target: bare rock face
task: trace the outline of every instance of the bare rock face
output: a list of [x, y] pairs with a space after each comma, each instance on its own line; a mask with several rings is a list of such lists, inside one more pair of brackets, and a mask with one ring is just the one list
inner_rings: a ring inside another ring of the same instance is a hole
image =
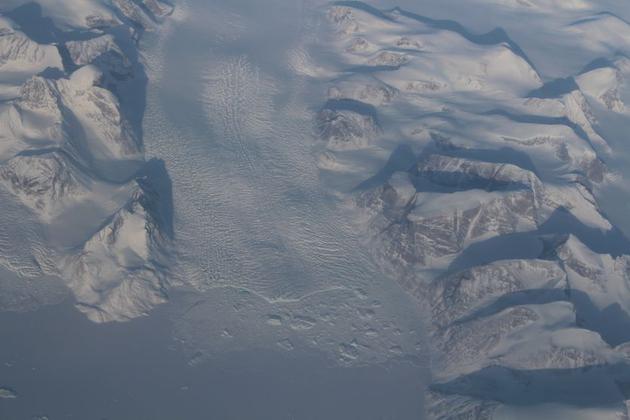
[[132, 72], [132, 67], [130, 62], [115, 41], [112, 35], [107, 34], [95, 38], [83, 41], [70, 41], [65, 44], [67, 48], [71, 59], [75, 65], [80, 66], [88, 64], [92, 64], [112, 74], [116, 77], [121, 78], [130, 77]]
[[[20, 90], [21, 96], [13, 106], [23, 115], [21, 129], [16, 132], [29, 130], [28, 121], [36, 118], [40, 126], [45, 120], [60, 126], [60, 136], [52, 149], [24, 151], [0, 166], [0, 182], [24, 204], [32, 209], [46, 222], [61, 214], [69, 204], [79, 202], [92, 194], [94, 171], [89, 165], [94, 158], [120, 160], [141, 156], [141, 149], [119, 106], [117, 98], [108, 90], [98, 85], [103, 73], [93, 65], [89, 64], [78, 69], [67, 79], [50, 80], [36, 76], [27, 81]], [[78, 306], [91, 319], [98, 322], [120, 321], [142, 315], [165, 300], [166, 259], [163, 254], [169, 238], [161, 230], [160, 197], [147, 178], [139, 178], [135, 183], [131, 197], [96, 233], [83, 244], [79, 255], [68, 257], [60, 269], [76, 297]]]
[[593, 251], [575, 236], [571, 235], [556, 249], [556, 256], [564, 265], [570, 287], [576, 296], [588, 296], [591, 305], [599, 310], [585, 311], [582, 317], [584, 322], [594, 329], [599, 330], [611, 341], [618, 342], [624, 339], [625, 335], [614, 335], [612, 330], [623, 328], [619, 325], [609, 331], [605, 326], [610, 322], [606, 312], [615, 313], [615, 319], [625, 324], [630, 316], [630, 255], [621, 255], [616, 257], [606, 254], [599, 254]]
[[326, 141], [328, 149], [333, 151], [348, 150], [354, 150], [367, 147], [370, 143], [371, 139], [375, 137], [379, 131], [377, 124], [373, 117], [349, 110], [338, 110], [326, 108], [321, 111], [318, 116], [317, 126], [321, 134], [322, 139]]
[[[59, 44], [42, 44], [31, 39], [7, 18], [0, 17], [0, 75], [2, 79], [0, 109], [0, 189], [3, 199], [14, 200], [6, 209], [26, 211], [25, 217], [36, 225], [22, 228], [28, 233], [33, 231], [32, 255], [21, 256], [25, 261], [30, 258], [37, 269], [23, 268], [20, 272], [57, 276], [63, 279], [76, 298], [77, 306], [94, 322], [122, 321], [145, 314], [154, 306], [165, 301], [172, 229], [163, 210], [171, 195], [162, 193], [159, 176], [168, 179], [166, 174], [153, 174], [150, 163], [145, 162], [139, 131], [132, 125], [130, 111], [119, 88], [134, 89], [142, 80], [136, 79], [133, 71], [141, 64], [132, 62], [123, 51], [130, 52], [143, 30], [150, 30], [173, 9], [158, 0], [116, 0], [107, 6], [88, 1], [74, 12], [61, 3], [55, 10], [42, 4], [42, 12], [51, 14], [50, 23], [62, 25], [57, 28]], [[12, 262], [14, 252], [10, 241], [0, 241], [0, 255], [7, 258], [7, 266], [23, 267]], [[77, 223], [67, 228], [69, 219]]]
[[327, 15], [329, 20], [334, 23], [337, 27], [339, 32], [343, 34], [348, 35], [356, 32], [359, 30], [359, 26], [357, 22], [353, 13], [353, 9], [347, 7], [339, 6], [335, 6], [330, 8]]
[[598, 134], [594, 128], [598, 123], [597, 119], [592, 112], [588, 103], [581, 91], [576, 90], [564, 96], [564, 102], [566, 110], [566, 114], [569, 119], [581, 128], [588, 137], [596, 146], [602, 148], [605, 152], [610, 152], [610, 148], [604, 139]]
[[120, 105], [115, 95], [108, 90], [99, 86], [99, 79], [102, 73], [95, 66], [84, 66], [73, 73], [70, 79], [60, 85], [66, 107], [71, 110], [83, 127], [86, 137], [86, 141], [96, 143], [95, 148], [101, 149], [101, 153], [106, 157], [118, 159], [125, 158], [136, 158], [141, 151], [139, 143], [127, 119], [122, 115]]
[[158, 0], [113, 0], [113, 4], [120, 13], [134, 25], [139, 28], [150, 31], [155, 29], [156, 23], [174, 11], [172, 6]]
[[45, 216], [50, 216], [65, 206], [68, 202], [77, 201], [89, 194], [91, 184], [91, 180], [73, 161], [68, 155], [60, 151], [55, 151], [50, 153], [27, 155], [18, 155], [4, 165], [0, 167], [0, 182], [20, 199], [22, 203]]
[[6, 18], [0, 17], [0, 70], [25, 71], [42, 71], [48, 67], [63, 68], [60, 55], [55, 47], [51, 45], [42, 45], [32, 40], [16, 28], [12, 22]]
[[542, 190], [542, 183], [534, 173], [509, 163], [498, 163], [486, 162], [447, 156], [438, 154], [433, 154], [418, 163], [412, 173], [416, 177], [426, 179], [436, 184], [459, 189], [482, 189], [488, 191], [511, 188], [531, 188], [535, 190]]
[[173, 12], [173, 7], [161, 1], [157, 0], [143, 0], [142, 2], [147, 9], [152, 13], [154, 17], [158, 18], [162, 18], [168, 15]]
[[623, 101], [622, 96], [622, 89], [628, 76], [630, 67], [627, 59], [621, 58], [614, 61], [612, 66], [603, 67], [584, 72], [576, 77], [576, 81], [581, 91], [598, 102], [609, 110], [618, 113], [622, 113], [626, 111], [626, 105]]
[[[382, 245], [377, 251], [384, 260], [389, 260], [397, 267], [428, 266], [453, 259], [471, 245], [481, 241], [513, 234], [535, 232], [545, 225], [547, 229], [554, 229], [555, 217], [559, 212], [567, 211], [578, 219], [593, 223], [605, 230], [612, 228], [599, 211], [590, 192], [580, 184], [573, 184], [570, 189], [561, 190], [545, 185], [535, 173], [512, 164], [483, 161], [456, 156], [465, 150], [453, 149], [449, 155], [438, 152], [424, 156], [406, 173], [395, 174], [381, 186], [363, 193], [357, 197], [356, 204], [370, 216], [372, 230], [382, 239]], [[400, 177], [408, 180], [407, 187], [401, 190]]]
[[427, 413], [432, 419], [439, 420], [473, 420], [491, 420], [500, 404], [500, 403], [471, 397], [445, 394], [437, 391], [429, 391], [427, 397]]
[[0, 399], [14, 399], [18, 397], [18, 395], [15, 391], [10, 388], [4, 387], [0, 387]]
[[[320, 157], [320, 169], [354, 174], [367, 166], [369, 171], [345, 197], [357, 207], [358, 225], [366, 231], [375, 261], [431, 314], [429, 332], [435, 352], [432, 361], [432, 384], [426, 396], [427, 415], [433, 419], [484, 419], [532, 416], [524, 401], [533, 407], [558, 406], [558, 417], [575, 418], [584, 409], [586, 418], [627, 418], [626, 390], [618, 405], [606, 398], [629, 383], [628, 348], [630, 321], [630, 243], [604, 214], [597, 201], [599, 190], [616, 179], [604, 163], [612, 157], [606, 124], [625, 121], [629, 61], [615, 50], [603, 53], [580, 73], [544, 83], [529, 57], [502, 28], [479, 36], [456, 22], [435, 19], [402, 9], [380, 10], [361, 2], [343, 2], [329, 8], [327, 15], [341, 65], [338, 76], [329, 81], [328, 100], [317, 120], [320, 136], [330, 146]], [[603, 39], [626, 39], [629, 25], [613, 15], [604, 13], [574, 22], [566, 31], [590, 38], [584, 47], [605, 50], [611, 45]], [[589, 2], [523, 1], [499, 1], [507, 7], [536, 9], [540, 14], [591, 9]], [[596, 395], [592, 402], [576, 401], [575, 395]], [[378, 131], [366, 129], [373, 120]], [[368, 162], [379, 160], [377, 169]]]
[[93, 29], [98, 29], [100, 30], [112, 27], [121, 23], [112, 16], [105, 16], [98, 14], [92, 14], [85, 17], [85, 24], [88, 28]]
[[328, 98], [332, 100], [338, 100], [349, 99], [374, 106], [378, 106], [390, 104], [395, 98], [398, 93], [397, 89], [368, 77], [362, 75], [358, 75], [348, 80], [344, 80], [337, 83], [328, 90]]
[[346, 51], [350, 53], [363, 53], [372, 51], [375, 47], [366, 40], [360, 37], [355, 37], [346, 48]]

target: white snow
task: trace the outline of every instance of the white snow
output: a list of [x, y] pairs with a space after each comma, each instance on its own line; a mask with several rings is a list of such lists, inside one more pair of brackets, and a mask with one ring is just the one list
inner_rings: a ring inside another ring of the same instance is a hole
[[[30, 27], [24, 16], [0, 17], [0, 269], [15, 276], [0, 285], [15, 295], [0, 302], [13, 307], [40, 299], [34, 281], [59, 277], [79, 310], [97, 324], [146, 316], [172, 296], [173, 335], [193, 366], [239, 351], [270, 350], [288, 357], [316, 350], [345, 369], [407, 360], [413, 369], [426, 370], [433, 385], [426, 394], [428, 418], [624, 418], [628, 416], [630, 297], [630, 243], [617, 228], [622, 225], [610, 209], [627, 199], [627, 138], [630, 65], [630, 8], [613, 0], [525, 0], [415, 1], [321, 2], [180, 0], [172, 7], [158, 0], [41, 0], [42, 28]], [[25, 0], [7, 0], [0, 7], [3, 14], [26, 4]], [[610, 189], [625, 192], [613, 201], [602, 193]], [[164, 167], [156, 170], [149, 158], [163, 159]]]

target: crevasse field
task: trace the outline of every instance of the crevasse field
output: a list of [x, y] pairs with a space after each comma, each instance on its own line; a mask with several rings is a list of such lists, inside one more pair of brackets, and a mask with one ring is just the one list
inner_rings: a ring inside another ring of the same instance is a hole
[[629, 208], [630, 4], [616, 0], [327, 1], [313, 0], [39, 0], [5, 0], [0, 3], [0, 419], [621, 419], [630, 416], [630, 229]]

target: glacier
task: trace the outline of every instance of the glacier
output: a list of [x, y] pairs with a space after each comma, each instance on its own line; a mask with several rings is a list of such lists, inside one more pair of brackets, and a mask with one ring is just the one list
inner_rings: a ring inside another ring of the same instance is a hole
[[439, 0], [303, 1], [203, 0], [5, 0], [0, 6], [0, 321], [7, 343], [0, 348], [0, 418], [106, 417], [115, 418], [269, 418], [516, 419], [520, 418], [617, 419], [630, 417], [630, 333], [630, 226], [627, 215], [630, 110], [630, 7], [614, 0], [476, 0], [445, 3]]

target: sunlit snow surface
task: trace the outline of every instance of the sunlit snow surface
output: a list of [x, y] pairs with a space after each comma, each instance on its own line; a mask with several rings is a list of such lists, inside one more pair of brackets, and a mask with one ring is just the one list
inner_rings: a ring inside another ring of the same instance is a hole
[[[630, 8], [619, 1], [555, 0], [395, 1], [177, 0], [174, 10], [148, 0], [140, 7], [131, 1], [44, 0], [41, 12], [46, 19], [24, 30], [36, 43], [11, 38], [27, 55], [0, 68], [0, 156], [5, 182], [0, 190], [0, 296], [2, 341], [0, 356], [0, 418], [261, 418], [286, 419], [551, 418], [625, 418], [627, 396], [630, 297], [624, 257], [628, 242], [614, 227], [630, 233], [627, 211], [627, 138], [630, 71]], [[52, 95], [64, 107], [33, 111], [18, 96], [40, 105], [39, 84], [19, 86], [47, 66]], [[85, 22], [99, 24], [124, 21], [121, 31], [85, 42]], [[91, 84], [100, 77], [90, 62], [114, 75], [121, 102]], [[46, 29], [50, 23], [73, 36], [60, 55]], [[147, 30], [133, 38], [124, 32], [130, 20]], [[52, 130], [57, 117], [76, 131]], [[10, 0], [0, 11], [11, 11], [25, 2]], [[18, 182], [35, 173], [35, 188]], [[49, 153], [58, 147], [72, 149], [66, 156]], [[131, 39], [140, 38], [138, 61]], [[50, 172], [62, 183], [46, 184]]]
[[[111, 342], [98, 340], [106, 347], [129, 348], [129, 360], [120, 363], [145, 367], [112, 373], [90, 355], [94, 335], [78, 346], [76, 356], [55, 357], [46, 364], [66, 366], [65, 357], [78, 358], [95, 380], [94, 395], [107, 395], [106, 402], [73, 406], [73, 400], [61, 396], [57, 401], [42, 396], [55, 391], [31, 383], [26, 372], [40, 355], [22, 350], [24, 341], [34, 348], [45, 347], [38, 336], [54, 335], [55, 322], [28, 338], [12, 337], [16, 344], [3, 350], [2, 357], [8, 361], [2, 383], [20, 388], [16, 404], [1, 407], [8, 414], [20, 416], [43, 415], [110, 416], [114, 418], [172, 418], [179, 412], [186, 418], [316, 418], [388, 416], [412, 418], [421, 415], [427, 350], [423, 336], [422, 316], [413, 300], [377, 269], [362, 241], [362, 232], [353, 226], [352, 217], [321, 184], [313, 155], [313, 112], [325, 91], [301, 72], [308, 69], [307, 44], [316, 40], [321, 12], [275, 2], [269, 4], [195, 1], [178, 3], [176, 11], [156, 31], [144, 35], [142, 46], [149, 82], [143, 128], [146, 157], [163, 159], [172, 184], [174, 224], [174, 261], [169, 278], [169, 303], [149, 320], [138, 319], [122, 325], [90, 325], [60, 309], [51, 313], [69, 328], [108, 335], [112, 331]], [[103, 382], [115, 381], [124, 392], [133, 394], [137, 376], [150, 365], [152, 370], [164, 365], [163, 379], [140, 381], [155, 393], [150, 402], [143, 397], [122, 398]], [[75, 380], [44, 369], [41, 380], [51, 385]], [[11, 323], [28, 321], [35, 313], [11, 319]], [[148, 350], [139, 354], [131, 349], [139, 346]], [[377, 400], [386, 394], [391, 403]], [[360, 402], [371, 397], [373, 405]], [[170, 383], [166, 388], [155, 382]], [[215, 369], [225, 372], [216, 377]]]

